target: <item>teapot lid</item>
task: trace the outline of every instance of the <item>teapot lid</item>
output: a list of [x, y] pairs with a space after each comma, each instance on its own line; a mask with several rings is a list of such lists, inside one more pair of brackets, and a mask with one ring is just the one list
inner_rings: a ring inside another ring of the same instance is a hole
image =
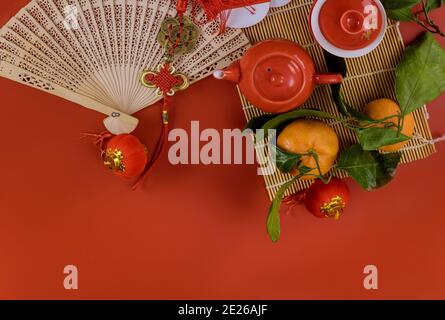
[[383, 12], [383, 7], [379, 0], [318, 0], [317, 6], [321, 6], [318, 15], [318, 24], [322, 34], [331, 45], [344, 50], [357, 50], [365, 48], [376, 42], [381, 34], [382, 29], [386, 26], [386, 16]]

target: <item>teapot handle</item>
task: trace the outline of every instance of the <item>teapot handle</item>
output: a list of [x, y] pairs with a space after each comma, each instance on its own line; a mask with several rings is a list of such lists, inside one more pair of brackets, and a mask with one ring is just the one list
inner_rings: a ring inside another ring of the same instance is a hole
[[343, 76], [340, 74], [329, 73], [325, 73], [323, 74], [316, 74], [315, 77], [315, 82], [317, 85], [324, 84], [338, 84], [343, 82]]

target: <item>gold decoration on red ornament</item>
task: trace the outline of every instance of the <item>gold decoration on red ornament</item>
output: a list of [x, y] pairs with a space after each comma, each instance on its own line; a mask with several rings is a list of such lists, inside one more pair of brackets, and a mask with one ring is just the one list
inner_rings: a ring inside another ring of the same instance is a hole
[[148, 162], [147, 147], [143, 144], [142, 144], [138, 138], [129, 134], [123, 134], [121, 135], [115, 136], [108, 141], [104, 153], [104, 165], [115, 173], [115, 174], [124, 178], [133, 178], [138, 177], [143, 173]]
[[346, 203], [344, 201], [342, 197], [338, 196], [334, 197], [329, 201], [321, 205], [320, 210], [325, 216], [327, 218], [331, 218], [335, 220], [339, 220], [340, 217], [346, 207]]
[[105, 153], [104, 160], [104, 165], [108, 168], [113, 171], [125, 172], [125, 166], [123, 162], [124, 157], [122, 151], [118, 149], [110, 150], [112, 149], [107, 149]]

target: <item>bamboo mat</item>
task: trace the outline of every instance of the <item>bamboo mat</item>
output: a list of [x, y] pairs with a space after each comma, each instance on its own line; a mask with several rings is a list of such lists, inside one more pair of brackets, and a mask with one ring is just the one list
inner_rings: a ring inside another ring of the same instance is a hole
[[[347, 60], [348, 73], [343, 85], [346, 100], [352, 105], [362, 109], [370, 101], [381, 98], [390, 98], [395, 100], [394, 84], [395, 78], [395, 69], [402, 57], [404, 50], [404, 45], [397, 22], [389, 21], [385, 38], [381, 45], [369, 55], [360, 58]], [[314, 60], [316, 64], [318, 72], [326, 72], [327, 68], [321, 47], [316, 43], [309, 29], [308, 20], [311, 7], [314, 1], [302, 0], [295, 0], [285, 7], [273, 9], [266, 18], [260, 24], [244, 30], [252, 44], [271, 38], [282, 38], [294, 41], [307, 50]], [[403, 152], [402, 163], [406, 163], [422, 159], [432, 155], [436, 151], [434, 145], [424, 142], [433, 138], [427, 121], [428, 115], [425, 108], [415, 111], [416, 129], [416, 139], [412, 139]], [[318, 86], [312, 96], [303, 107], [307, 108], [318, 109], [340, 116], [335, 104], [331, 98], [331, 91], [329, 86]], [[292, 178], [289, 174], [283, 174], [278, 170], [273, 174], [264, 176], [267, 191], [272, 200], [281, 186]], [[357, 139], [353, 131], [331, 121], [330, 124], [340, 137], [341, 152], [351, 145], [357, 143]], [[240, 92], [241, 101], [247, 120], [265, 113], [250, 104]], [[285, 194], [291, 194], [308, 187], [312, 183], [308, 181], [297, 181]], [[345, 172], [335, 170], [334, 175], [343, 178], [348, 176]], [[259, 159], [263, 164], [265, 160], [259, 154]]]

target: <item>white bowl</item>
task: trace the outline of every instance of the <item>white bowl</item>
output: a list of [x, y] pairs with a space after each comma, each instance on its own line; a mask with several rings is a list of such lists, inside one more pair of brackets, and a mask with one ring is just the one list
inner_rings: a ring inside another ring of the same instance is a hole
[[311, 26], [313, 34], [316, 40], [320, 45], [324, 49], [333, 55], [345, 58], [355, 58], [363, 56], [368, 54], [374, 50], [381, 43], [384, 38], [387, 26], [387, 17], [386, 12], [382, 4], [379, 0], [374, 0], [379, 8], [383, 19], [383, 23], [382, 28], [376, 40], [367, 46], [363, 48], [355, 50], [348, 50], [337, 47], [328, 41], [323, 34], [320, 27], [319, 22], [318, 24], [321, 9], [324, 4], [327, 0], [319, 0], [313, 5], [310, 21]]

